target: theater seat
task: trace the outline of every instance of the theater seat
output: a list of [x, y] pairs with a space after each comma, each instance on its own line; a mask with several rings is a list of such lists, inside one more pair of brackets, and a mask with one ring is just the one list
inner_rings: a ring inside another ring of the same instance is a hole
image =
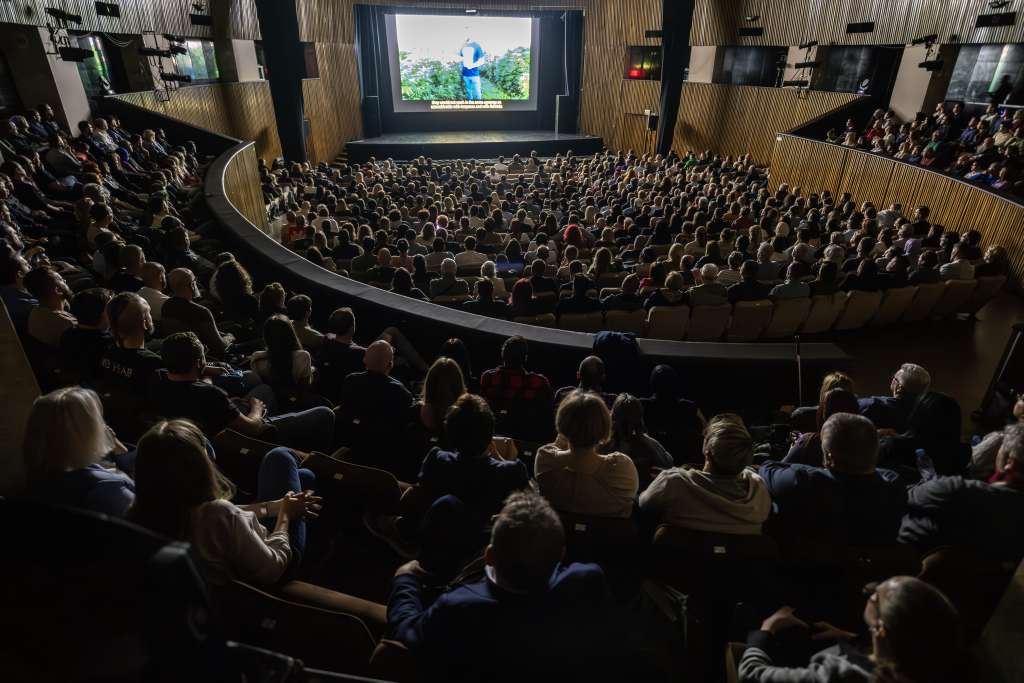
[[1007, 280], [1006, 276], [995, 276], [993, 277], [981, 277], [977, 279], [977, 285], [965, 307], [961, 311], [973, 315], [974, 315], [1002, 290]]
[[936, 304], [943, 295], [945, 288], [945, 283], [940, 282], [938, 283], [920, 285], [916, 295], [904, 314], [902, 320], [906, 322], [914, 322], [924, 320], [929, 317]]
[[771, 319], [762, 336], [769, 339], [775, 339], [794, 336], [797, 331], [806, 319], [811, 308], [811, 298], [800, 298], [798, 299], [786, 299], [775, 302]]
[[302, 660], [306, 666], [353, 674], [366, 674], [376, 643], [371, 632], [361, 619], [353, 615], [331, 609], [303, 604], [286, 597], [280, 597], [260, 588], [237, 581], [233, 581], [213, 592], [214, 604], [219, 623], [228, 638], [249, 644], [270, 649]]
[[514, 322], [542, 327], [554, 328], [557, 327], [556, 323], [556, 319], [553, 313], [547, 313], [533, 316], [522, 316], [513, 318]]
[[247, 436], [227, 428], [215, 436], [212, 441], [216, 455], [217, 466], [232, 482], [245, 491], [255, 494], [257, 490], [259, 468], [264, 457], [277, 446], [272, 443]]
[[847, 295], [844, 291], [829, 295], [817, 295], [812, 298], [810, 311], [800, 330], [801, 334], [813, 334], [825, 332], [831, 329], [842, 312], [847, 302]]
[[566, 536], [566, 556], [571, 561], [577, 561], [605, 563], [612, 562], [632, 562], [635, 558], [634, 552], [640, 541], [639, 530], [635, 520], [631, 518], [618, 518], [598, 517], [558, 511]]
[[384, 470], [340, 460], [324, 454], [313, 452], [302, 465], [316, 473], [319, 486], [330, 492], [330, 500], [339, 504], [349, 513], [359, 515], [364, 513], [377, 514], [399, 514], [402, 491], [398, 481], [394, 475]]
[[376, 680], [387, 681], [392, 681], [396, 683], [415, 683], [417, 679], [417, 664], [413, 655], [403, 643], [393, 640], [383, 639], [377, 645], [371, 657], [369, 665], [368, 676]]
[[693, 308], [687, 338], [693, 341], [717, 341], [722, 337], [728, 324], [732, 309], [730, 303], [710, 306], [697, 306]]
[[665, 306], [653, 306], [647, 314], [647, 329], [646, 336], [654, 339], [681, 340], [686, 336], [690, 318], [690, 309], [686, 306], [669, 307]]
[[769, 324], [773, 314], [773, 303], [765, 299], [764, 301], [749, 301], [739, 302], [734, 306], [726, 337], [727, 341], [743, 342], [756, 340], [760, 337]]
[[848, 293], [846, 306], [834, 325], [834, 330], [849, 330], [862, 328], [872, 319], [878, 310], [883, 296], [882, 291], [870, 292], [855, 290]]
[[558, 299], [557, 293], [553, 292], [542, 292], [535, 295], [536, 304], [540, 310], [544, 310], [548, 312], [554, 312]]
[[946, 282], [945, 290], [932, 311], [931, 317], [945, 317], [954, 315], [966, 308], [972, 294], [977, 286], [977, 280], [951, 280]]
[[630, 312], [626, 311], [606, 311], [605, 316], [605, 329], [619, 332], [632, 333], [638, 336], [643, 336], [647, 319], [647, 312], [642, 309]]
[[564, 314], [559, 317], [559, 329], [591, 333], [598, 332], [604, 329], [604, 318], [602, 312], [598, 311], [593, 313], [581, 314]]
[[885, 292], [879, 309], [869, 324], [873, 326], [889, 325], [895, 323], [904, 315], [917, 293], [919, 287], [913, 286], [889, 289]]
[[434, 297], [431, 301], [436, 304], [447, 306], [457, 306], [464, 302], [472, 300], [472, 295], [466, 294], [462, 295], [447, 295]]

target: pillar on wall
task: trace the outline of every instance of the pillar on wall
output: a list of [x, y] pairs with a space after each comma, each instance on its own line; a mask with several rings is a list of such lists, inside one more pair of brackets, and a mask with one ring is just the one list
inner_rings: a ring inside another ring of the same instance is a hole
[[23, 105], [30, 109], [42, 103], [50, 104], [60, 122], [71, 130], [76, 132], [78, 122], [90, 117], [90, 105], [76, 63], [62, 61], [55, 56], [47, 54], [50, 39], [45, 28], [4, 23], [0, 28], [0, 48], [7, 59], [15, 86]]
[[803, 70], [795, 68], [795, 64], [810, 61], [815, 61], [817, 57], [818, 46], [802, 49], [797, 46], [789, 46], [786, 59], [786, 63], [784, 71], [783, 80], [788, 81], [798, 80], [799, 76], [804, 75], [808, 81], [812, 81], [813, 72], [809, 70]]
[[943, 100], [951, 78], [957, 50], [956, 46], [941, 46], [937, 56], [933, 54], [932, 59], [940, 59], [945, 63], [940, 71], [927, 71], [918, 65], [927, 59], [927, 47], [907, 45], [904, 49], [889, 105], [899, 118], [904, 121], [912, 121], [918, 112], [930, 112], [937, 103]]
[[255, 0], [267, 69], [272, 76], [269, 81], [283, 157], [289, 161], [303, 161], [307, 159], [304, 131], [304, 103], [302, 83], [305, 73], [304, 53], [300, 40], [296, 3], [279, 0]]
[[661, 98], [655, 150], [660, 154], [667, 154], [670, 150], [680, 105], [680, 99], [684, 77], [684, 67], [690, 62], [690, 51], [689, 40], [694, 10], [694, 0], [663, 0], [662, 25], [663, 41]]
[[717, 69], [717, 62], [720, 58], [721, 50], [716, 46], [690, 46], [690, 54], [688, 76], [688, 81], [695, 83], [712, 83]]

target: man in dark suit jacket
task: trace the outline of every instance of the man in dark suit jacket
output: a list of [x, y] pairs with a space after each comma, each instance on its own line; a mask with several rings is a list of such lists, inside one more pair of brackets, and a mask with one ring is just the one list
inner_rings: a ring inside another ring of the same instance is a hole
[[528, 490], [510, 495], [494, 524], [490, 541], [484, 553], [485, 575], [454, 585], [429, 604], [431, 577], [417, 560], [402, 566], [396, 573], [388, 605], [389, 635], [405, 644], [417, 659], [422, 677], [429, 681], [504, 681], [553, 680], [564, 676], [581, 681], [593, 671], [601, 676], [608, 664], [626, 659], [619, 629], [612, 628], [609, 594], [602, 570], [595, 564], [561, 564], [566, 537], [558, 515], [542, 497]]
[[365, 371], [348, 375], [343, 382], [341, 396], [341, 415], [344, 422], [352, 426], [350, 437], [353, 447], [380, 450], [384, 454], [410, 420], [413, 397], [403, 384], [389, 375], [394, 363], [394, 351], [390, 343], [378, 339], [367, 347], [364, 356]]

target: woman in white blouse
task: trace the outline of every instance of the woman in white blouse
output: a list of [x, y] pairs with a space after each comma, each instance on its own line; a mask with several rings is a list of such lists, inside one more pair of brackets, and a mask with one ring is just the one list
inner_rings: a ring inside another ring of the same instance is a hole
[[600, 395], [577, 390], [568, 395], [560, 404], [556, 414], [556, 425], [558, 436], [555, 442], [538, 449], [535, 461], [535, 474], [541, 494], [559, 511], [603, 517], [629, 518], [632, 514], [639, 483], [638, 473], [630, 457], [620, 452], [601, 454], [599, 449], [611, 436], [611, 415]]
[[[128, 515], [130, 520], [171, 538], [190, 542], [197, 557], [207, 570], [207, 579], [214, 584], [223, 584], [234, 579], [266, 585], [279, 581], [290, 568], [298, 566], [305, 544], [305, 518], [317, 516], [321, 499], [310, 490], [316, 479], [311, 471], [300, 468], [298, 457], [287, 448], [275, 448], [263, 458], [258, 477], [258, 503], [238, 506], [230, 501], [234, 493], [234, 486], [219, 473], [209, 455], [203, 434], [196, 426], [186, 420], [170, 420], [156, 424], [139, 440], [135, 471], [136, 499]], [[270, 523], [269, 531], [260, 520]]]

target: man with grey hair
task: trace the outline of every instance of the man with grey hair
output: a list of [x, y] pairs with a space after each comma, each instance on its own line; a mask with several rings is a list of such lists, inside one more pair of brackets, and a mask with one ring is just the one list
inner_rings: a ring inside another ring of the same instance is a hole
[[736, 534], [760, 534], [771, 509], [771, 498], [765, 483], [751, 466], [753, 461], [753, 442], [741, 419], [735, 415], [719, 415], [712, 419], [705, 430], [703, 446], [704, 464], [702, 470], [690, 466], [676, 467], [662, 471], [639, 497], [639, 505], [644, 514], [652, 514], [661, 522], [674, 526], [708, 532]]
[[719, 274], [719, 267], [711, 262], [701, 266], [700, 272], [703, 284], [693, 287], [688, 294], [691, 306], [703, 306], [716, 305], [728, 303], [728, 294], [726, 288], [717, 282]]
[[878, 438], [876, 427], [864, 416], [837, 412], [822, 425], [821, 434], [824, 468], [770, 461], [761, 466], [759, 473], [766, 483], [776, 508], [782, 537], [835, 544], [882, 544], [895, 542], [906, 506], [906, 491], [896, 472], [877, 468]]
[[430, 297], [467, 295], [470, 293], [468, 283], [464, 280], [457, 278], [457, 266], [455, 260], [451, 258], [446, 258], [441, 262], [440, 269], [441, 277], [430, 281], [429, 288], [429, 293]]
[[870, 419], [878, 429], [890, 429], [900, 432], [906, 428], [907, 420], [921, 396], [929, 390], [931, 382], [930, 374], [922, 366], [911, 363], [903, 363], [894, 375], [890, 383], [891, 396], [876, 396], [859, 399], [860, 413]]
[[995, 473], [988, 482], [956, 476], [940, 477], [924, 481], [909, 491], [908, 510], [900, 531], [899, 540], [925, 551], [945, 545], [966, 546], [989, 558], [1017, 563], [1024, 557], [1024, 471], [1024, 423], [1007, 426], [996, 458]]
[[525, 490], [509, 496], [496, 519], [484, 555], [484, 571], [457, 582], [431, 602], [435, 580], [417, 560], [403, 565], [396, 573], [387, 607], [389, 634], [411, 650], [424, 680], [438, 681], [499, 680], [534, 680], [596, 675], [626, 658], [628, 651], [621, 627], [616, 628], [603, 572], [596, 564], [562, 564], [566, 536], [558, 515], [540, 495]]

